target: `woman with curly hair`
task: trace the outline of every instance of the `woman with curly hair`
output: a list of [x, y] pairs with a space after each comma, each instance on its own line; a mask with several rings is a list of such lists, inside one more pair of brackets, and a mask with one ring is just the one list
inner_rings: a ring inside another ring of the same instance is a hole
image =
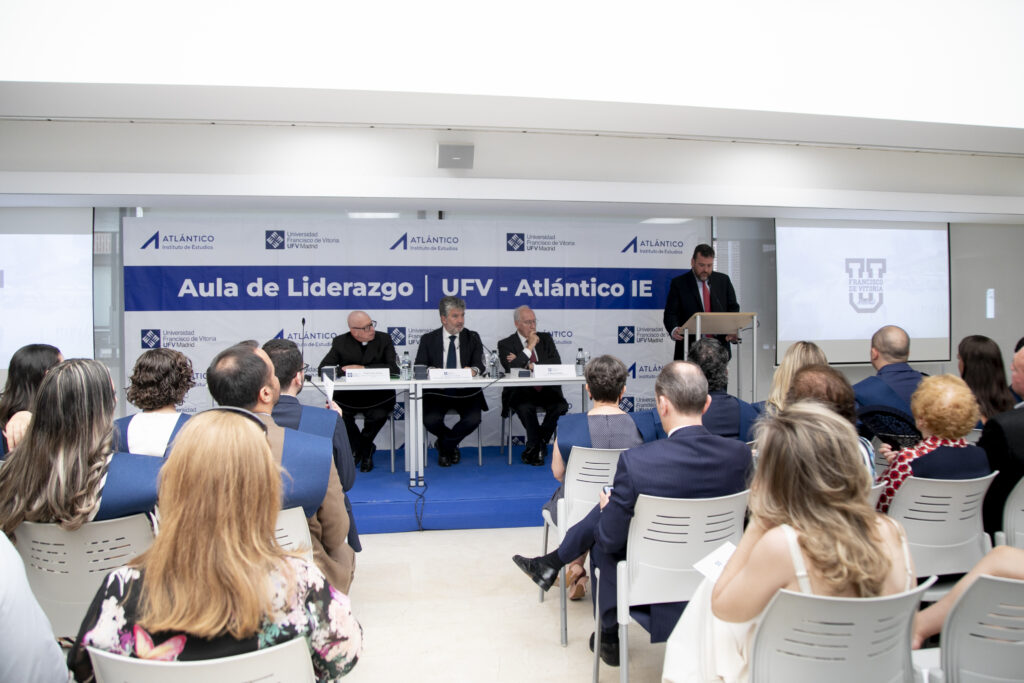
[[0, 458], [4, 457], [22, 434], [21, 427], [8, 439], [7, 429], [9, 421], [18, 413], [22, 413], [21, 418], [26, 426], [34, 397], [43, 378], [48, 370], [64, 360], [58, 347], [47, 344], [31, 344], [20, 348], [13, 355], [9, 363], [7, 379], [0, 402]]
[[194, 386], [192, 365], [189, 359], [179, 351], [163, 348], [158, 348], [145, 351], [136, 361], [127, 391], [127, 399], [143, 412], [116, 420], [121, 447], [131, 453], [163, 457], [169, 452], [171, 443], [189, 416], [178, 412], [176, 408], [182, 403], [187, 392]]
[[897, 522], [872, 510], [868, 500], [869, 487], [853, 424], [817, 401], [799, 401], [763, 418], [758, 427], [757, 445], [760, 456], [749, 496], [750, 521], [740, 541], [716, 582], [703, 581], [673, 632], [666, 650], [664, 681], [704, 680], [746, 681], [753, 634], [762, 613], [779, 589], [826, 596], [871, 597], [899, 593], [915, 586], [915, 572], [902, 528]]
[[214, 408], [191, 419], [181, 431], [162, 470], [159, 489], [160, 531], [149, 550], [106, 577], [86, 615], [68, 661], [78, 680], [86, 680], [92, 670], [86, 646], [134, 658], [185, 661], [226, 657], [269, 647], [300, 637], [306, 640], [318, 681], [333, 681], [348, 673], [358, 660], [362, 645], [362, 629], [352, 614], [348, 597], [330, 585], [313, 563], [279, 546], [274, 534], [282, 496], [281, 469], [274, 461], [265, 426], [256, 415], [240, 409]]
[[94, 519], [109, 519], [152, 510], [156, 501], [156, 480], [162, 460], [114, 452], [112, 423], [115, 401], [112, 381], [104, 365], [92, 359], [70, 359], [55, 366], [45, 376], [36, 395], [35, 407], [25, 438], [12, 450], [0, 472], [0, 529], [10, 537], [22, 521], [56, 523], [71, 531]]
[[877, 481], [884, 485], [877, 505], [880, 512], [887, 512], [895, 494], [905, 480], [911, 476], [938, 479], [969, 479], [986, 476], [992, 472], [983, 448], [969, 444], [965, 439], [979, 419], [978, 402], [963, 379], [950, 374], [924, 377], [911, 399], [911, 408], [916, 424], [924, 439], [914, 446], [895, 452], [886, 444], [879, 449], [890, 464]]
[[962, 340], [958, 347], [958, 363], [961, 376], [973, 393], [978, 403], [983, 424], [993, 416], [1009, 410], [1014, 407], [1015, 401], [1006, 381], [1006, 372], [1001, 352], [995, 341], [983, 335], [969, 335]]

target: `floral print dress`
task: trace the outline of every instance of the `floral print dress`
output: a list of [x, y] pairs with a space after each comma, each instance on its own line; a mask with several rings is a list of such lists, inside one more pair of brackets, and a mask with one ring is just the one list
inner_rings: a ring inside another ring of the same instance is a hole
[[291, 583], [281, 572], [273, 572], [269, 578], [273, 593], [271, 613], [266, 617], [259, 632], [252, 637], [239, 640], [227, 634], [210, 639], [174, 632], [149, 633], [137, 623], [144, 572], [132, 567], [119, 568], [108, 575], [89, 608], [74, 646], [69, 655], [68, 663], [78, 681], [91, 680], [92, 670], [85, 646], [135, 658], [171, 661], [201, 660], [231, 656], [269, 647], [300, 637], [307, 639], [317, 681], [334, 681], [348, 673], [356, 663], [362, 648], [362, 629], [351, 613], [349, 598], [330, 585], [314, 565], [298, 558], [287, 558], [295, 577]]

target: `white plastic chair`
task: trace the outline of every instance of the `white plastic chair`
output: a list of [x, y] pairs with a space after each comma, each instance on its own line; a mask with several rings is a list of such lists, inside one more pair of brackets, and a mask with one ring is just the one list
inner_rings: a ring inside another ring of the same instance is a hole
[[24, 522], [15, 529], [16, 547], [23, 561], [31, 588], [57, 636], [76, 637], [89, 605], [109, 572], [124, 565], [151, 546], [154, 536], [147, 514], [138, 514], [118, 519], [89, 522], [74, 531], [67, 531], [56, 524]]
[[[557, 524], [546, 509], [542, 511], [544, 522], [542, 546], [542, 555], [547, 553], [549, 529], [553, 527], [561, 540], [569, 528], [584, 518], [598, 502], [602, 488], [613, 483], [619, 457], [622, 451], [618, 449], [598, 449], [573, 446], [570, 452], [564, 479], [564, 497], [556, 503]], [[561, 645], [567, 647], [567, 621], [566, 572], [564, 566], [560, 572], [561, 628]], [[540, 602], [544, 600], [544, 591], [540, 590]]]
[[[692, 597], [703, 577], [692, 565], [727, 541], [736, 544], [741, 539], [749, 491], [744, 491], [732, 495], [705, 499], [678, 499], [642, 495], [638, 496], [628, 533], [625, 560], [616, 564], [616, 602], [620, 655], [620, 681], [628, 681], [628, 630], [631, 606], [687, 601]], [[600, 633], [599, 615], [596, 620], [595, 633]], [[600, 648], [595, 644], [595, 657], [599, 656]]]
[[[944, 480], [909, 477], [897, 491], [889, 508], [888, 515], [903, 524], [918, 576], [966, 573], [992, 548], [991, 538], [984, 532], [982, 518], [982, 503], [986, 492], [997, 472], [984, 477], [966, 480]], [[936, 585], [922, 598], [927, 602], [935, 602], [951, 589], [954, 582], [948, 581]]]
[[286, 550], [301, 551], [309, 562], [313, 562], [313, 557], [310, 532], [305, 514], [301, 506], [282, 510], [278, 515], [275, 527], [275, 537], [279, 545]]
[[1024, 478], [1021, 478], [1011, 491], [1004, 505], [1002, 531], [995, 532], [995, 545], [1009, 545], [1019, 548], [1024, 548]]
[[872, 484], [869, 494], [869, 501], [872, 508], [876, 507], [884, 488], [884, 484]]
[[1024, 581], [982, 575], [961, 596], [948, 613], [941, 634], [941, 647], [913, 652], [914, 665], [926, 668], [929, 682], [959, 683], [963, 681], [983, 681], [991, 683], [1007, 683], [1021, 680], [1024, 673]]
[[750, 661], [750, 683], [785, 681], [789, 683], [905, 683], [913, 680], [913, 667], [910, 648], [913, 617], [924, 593], [936, 579], [932, 577], [914, 589], [889, 596], [864, 598], [816, 596], [784, 590], [778, 591], [767, 607], [754, 635]]
[[289, 683], [307, 683], [315, 680], [308, 642], [303, 636], [278, 645], [248, 653], [223, 658], [197, 661], [156, 661], [131, 658], [88, 647], [97, 683], [125, 683], [129, 681], [145, 681], [149, 683], [252, 683], [256, 681], [277, 681]]

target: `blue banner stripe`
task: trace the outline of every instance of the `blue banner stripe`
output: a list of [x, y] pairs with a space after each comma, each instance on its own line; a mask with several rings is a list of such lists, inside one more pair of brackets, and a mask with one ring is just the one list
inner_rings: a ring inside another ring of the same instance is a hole
[[664, 307], [670, 280], [683, 270], [641, 268], [361, 266], [125, 266], [124, 271], [125, 311], [277, 310], [324, 310], [361, 308], [388, 309], [434, 309], [442, 295], [457, 295], [465, 299], [468, 307], [479, 309], [509, 309], [524, 303], [540, 309], [613, 309], [656, 310]]

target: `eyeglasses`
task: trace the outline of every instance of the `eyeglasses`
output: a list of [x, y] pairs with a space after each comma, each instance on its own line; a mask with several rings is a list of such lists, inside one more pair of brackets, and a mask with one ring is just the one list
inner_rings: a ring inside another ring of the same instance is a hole
[[239, 407], [231, 406], [216, 406], [201, 412], [228, 412], [240, 415], [256, 423], [266, 435], [268, 431], [266, 424], [254, 413], [248, 410]]
[[520, 322], [526, 325], [531, 326], [535, 326], [537, 322], [536, 319], [529, 320], [527, 319], [520, 319]]
[[350, 329], [354, 331], [357, 330], [361, 331], [368, 332], [373, 330], [377, 324], [377, 321], [372, 320], [370, 324], [365, 326], [360, 327], [356, 327], [350, 326]]

